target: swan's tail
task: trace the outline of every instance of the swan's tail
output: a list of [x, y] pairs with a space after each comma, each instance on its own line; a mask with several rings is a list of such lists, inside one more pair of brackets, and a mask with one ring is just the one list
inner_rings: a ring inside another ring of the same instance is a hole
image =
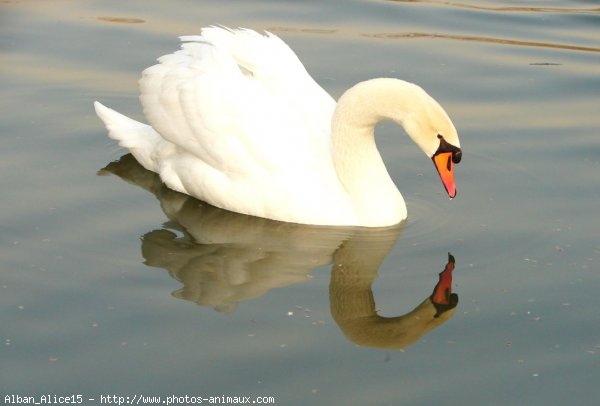
[[109, 133], [109, 137], [118, 141], [120, 146], [127, 148], [142, 166], [151, 171], [158, 172], [158, 165], [156, 159], [156, 152], [157, 148], [162, 142], [162, 138], [152, 127], [129, 118], [95, 101], [94, 105], [96, 113], [104, 123]]

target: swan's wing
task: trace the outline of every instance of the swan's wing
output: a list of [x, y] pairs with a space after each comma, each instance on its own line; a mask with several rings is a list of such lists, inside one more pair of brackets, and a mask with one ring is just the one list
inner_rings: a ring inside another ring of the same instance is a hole
[[[231, 211], [294, 222], [324, 223], [323, 218], [339, 217], [342, 225], [349, 218], [352, 208], [338, 179], [331, 159], [330, 128], [335, 101], [314, 82], [289, 48], [274, 36], [265, 36], [245, 30], [230, 31], [212, 27], [208, 32], [221, 34], [242, 48], [254, 46], [254, 65], [238, 55], [232, 46], [204, 36], [188, 37], [179, 51], [159, 58], [159, 63], [145, 70], [140, 81], [141, 99], [145, 115], [153, 128], [174, 147], [164, 149], [165, 153], [160, 156], [160, 176], [169, 187]], [[331, 213], [322, 210], [326, 199], [335, 210]], [[262, 52], [263, 44], [274, 49]]]
[[[267, 32], [263, 35], [249, 29], [237, 29], [233, 30], [220, 27], [208, 27], [202, 29], [202, 34], [200, 38], [213, 44], [218, 48], [231, 55], [242, 71], [262, 86], [275, 98], [284, 103], [301, 117], [304, 122], [318, 125], [312, 129], [311, 135], [322, 131], [329, 133], [329, 126], [335, 103], [329, 94], [310, 76], [297, 56], [287, 44], [274, 34]], [[181, 37], [182, 40], [197, 40], [198, 37]], [[327, 128], [320, 128], [324, 123]]]
[[216, 169], [226, 173], [230, 171], [251, 172], [247, 166], [277, 167], [289, 160], [292, 155], [306, 157], [311, 154], [289, 154], [297, 148], [319, 154], [328, 153], [329, 129], [331, 116], [335, 103], [328, 94], [313, 81], [295, 55], [283, 42], [273, 35], [264, 36], [249, 30], [232, 31], [221, 28], [204, 29], [201, 36], [185, 37], [181, 50], [159, 58], [159, 63], [145, 70], [140, 81], [141, 100], [147, 120], [164, 138]]

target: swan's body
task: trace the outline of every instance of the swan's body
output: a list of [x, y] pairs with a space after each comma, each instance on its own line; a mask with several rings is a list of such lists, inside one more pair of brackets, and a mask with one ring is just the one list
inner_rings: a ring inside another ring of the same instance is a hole
[[[160, 63], [145, 70], [140, 81], [141, 100], [149, 125], [132, 120], [96, 102], [96, 112], [105, 123], [111, 137], [129, 150], [144, 167], [159, 174], [167, 186], [222, 208], [245, 214], [289, 222], [329, 225], [386, 226], [395, 224], [406, 218], [406, 207], [403, 198], [388, 174], [374, 141], [374, 125], [382, 119], [392, 119], [399, 123], [428, 156], [448, 155], [447, 170], [451, 173], [450, 157], [456, 163], [460, 158], [459, 141], [454, 127], [443, 109], [418, 86], [396, 79], [375, 79], [360, 83], [346, 92], [337, 103], [312, 79], [291, 49], [273, 34], [262, 35], [250, 30], [233, 30], [211, 27], [203, 29], [201, 36], [183, 37], [182, 50], [159, 58]], [[436, 164], [451, 198], [455, 194], [453, 180], [444, 179], [445, 160]]]

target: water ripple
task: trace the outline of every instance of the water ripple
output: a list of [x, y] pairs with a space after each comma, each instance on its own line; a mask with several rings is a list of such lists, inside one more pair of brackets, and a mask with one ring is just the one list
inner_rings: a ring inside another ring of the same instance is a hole
[[555, 7], [542, 7], [520, 6], [487, 6], [476, 4], [471, 4], [447, 1], [425, 0], [385, 0], [387, 1], [397, 3], [421, 3], [439, 5], [448, 6], [456, 8], [462, 8], [480, 10], [498, 12], [511, 12], [544, 13], [589, 13], [600, 12], [600, 8], [577, 8]]
[[596, 47], [590, 47], [574, 45], [531, 41], [523, 41], [481, 36], [461, 35], [417, 32], [389, 33], [365, 34], [361, 34], [365, 37], [371, 38], [398, 39], [428, 38], [431, 39], [446, 39], [473, 42], [490, 43], [503, 45], [561, 49], [578, 51], [595, 52], [600, 52], [600, 48]]

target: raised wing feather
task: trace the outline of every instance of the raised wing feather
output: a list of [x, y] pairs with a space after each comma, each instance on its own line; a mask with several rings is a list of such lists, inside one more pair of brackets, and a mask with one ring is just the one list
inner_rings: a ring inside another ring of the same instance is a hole
[[[264, 36], [248, 30], [234, 31], [213, 27], [203, 30], [201, 36], [185, 37], [181, 50], [160, 58], [159, 63], [145, 70], [140, 81], [141, 100], [147, 119], [162, 137], [199, 158], [208, 165], [231, 176], [257, 174], [262, 170], [280, 170], [291, 164], [289, 150], [312, 150], [318, 155], [328, 154], [329, 130], [331, 116], [335, 103], [327, 93], [314, 82], [295, 55], [283, 42], [273, 35]], [[306, 159], [311, 154], [300, 154], [297, 159]]]
[[[335, 100], [315, 82], [291, 48], [277, 36], [269, 32], [262, 35], [252, 30], [246, 29], [233, 30], [217, 27], [203, 28], [201, 37], [232, 56], [237, 64], [255, 81], [261, 85], [280, 102], [285, 103], [308, 123], [313, 124], [318, 124], [310, 133], [314, 134], [325, 130], [329, 135], [329, 127], [331, 116], [335, 107]], [[198, 38], [196, 37], [182, 37], [183, 40]], [[320, 128], [323, 123], [327, 124], [327, 128]]]
[[[331, 157], [330, 127], [335, 102], [310, 76], [290, 48], [272, 34], [262, 35], [249, 30], [234, 30], [212, 27], [203, 30], [201, 36], [183, 37], [184, 43], [179, 51], [159, 58], [159, 63], [145, 70], [140, 81], [141, 100], [147, 120], [165, 141], [166, 147], [156, 151], [157, 172], [170, 188], [193, 196], [219, 207], [242, 213], [288, 221], [324, 223], [326, 219], [344, 225], [352, 215], [351, 203], [337, 176]], [[324, 211], [323, 206], [336, 209]]]

